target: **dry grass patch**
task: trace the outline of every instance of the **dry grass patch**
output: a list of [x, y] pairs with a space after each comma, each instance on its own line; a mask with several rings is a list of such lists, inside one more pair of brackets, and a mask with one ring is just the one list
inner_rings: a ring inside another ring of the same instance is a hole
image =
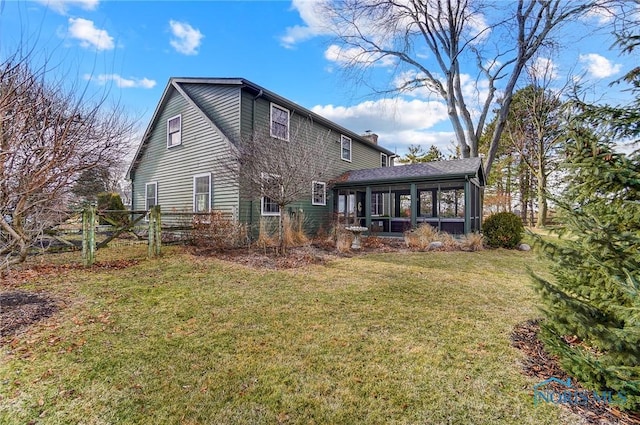
[[532, 380], [520, 374], [520, 353], [510, 346], [509, 335], [515, 324], [536, 316], [533, 293], [529, 286], [524, 264], [540, 267], [533, 254], [503, 251], [376, 254], [336, 260], [324, 265], [284, 271], [255, 270], [210, 258], [192, 256], [177, 248], [168, 248], [160, 260], [142, 261], [126, 269], [72, 270], [64, 276], [31, 281], [28, 286], [69, 298], [66, 308], [2, 347], [0, 397], [0, 423], [164, 423], [269, 424], [474, 423], [539, 424], [576, 423], [553, 406], [533, 406]]

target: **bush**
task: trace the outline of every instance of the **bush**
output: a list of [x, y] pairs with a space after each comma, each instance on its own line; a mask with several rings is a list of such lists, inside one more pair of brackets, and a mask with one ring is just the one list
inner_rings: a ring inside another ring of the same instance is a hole
[[496, 248], [501, 247], [511, 249], [517, 247], [523, 238], [524, 227], [521, 218], [514, 214], [509, 212], [501, 212], [490, 216], [483, 222], [483, 232], [488, 246]]
[[114, 192], [102, 192], [97, 195], [97, 209], [100, 214], [99, 219], [99, 224], [108, 224], [118, 226], [123, 226], [129, 224], [129, 214], [125, 207], [119, 194]]
[[192, 224], [192, 233], [191, 238], [192, 244], [200, 248], [206, 248], [220, 252], [231, 249], [246, 246], [248, 238], [246, 226], [229, 217], [220, 211], [213, 211], [207, 215], [200, 215], [194, 216]]

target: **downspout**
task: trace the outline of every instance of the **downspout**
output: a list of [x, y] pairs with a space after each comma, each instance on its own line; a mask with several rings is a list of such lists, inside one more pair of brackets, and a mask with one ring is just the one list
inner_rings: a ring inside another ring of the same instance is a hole
[[[251, 138], [255, 130], [256, 122], [256, 103], [257, 99], [263, 95], [263, 91], [261, 88], [258, 93], [252, 100], [252, 106], [251, 129]], [[251, 228], [253, 224], [254, 216], [253, 218], [254, 206], [254, 202], [253, 198], [250, 202], [249, 217], [249, 227]]]
[[134, 194], [135, 193], [134, 186], [134, 173], [130, 173], [129, 178], [130, 176], [131, 186], [131, 193], [130, 218], [130, 219], [132, 223], [134, 219], [134, 215], [132, 211], [136, 210], [135, 209], [135, 205]]

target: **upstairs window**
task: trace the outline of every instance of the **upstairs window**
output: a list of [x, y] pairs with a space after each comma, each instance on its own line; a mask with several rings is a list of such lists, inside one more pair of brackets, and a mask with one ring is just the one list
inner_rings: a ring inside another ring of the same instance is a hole
[[206, 213], [210, 211], [211, 201], [211, 174], [203, 174], [201, 175], [194, 176], [193, 180], [194, 202], [194, 212], [199, 213]]
[[168, 148], [182, 144], [181, 143], [181, 114], [172, 118], [168, 119], [167, 124], [167, 146]]
[[326, 182], [312, 181], [312, 205], [319, 205], [323, 206], [326, 205]]
[[385, 167], [389, 166], [388, 161], [388, 155], [384, 153], [381, 153], [381, 167]]
[[341, 135], [341, 159], [350, 162], [352, 161], [352, 142], [351, 138]]
[[290, 111], [286, 109], [271, 103], [271, 119], [270, 132], [271, 136], [280, 139], [288, 141], [289, 137]]

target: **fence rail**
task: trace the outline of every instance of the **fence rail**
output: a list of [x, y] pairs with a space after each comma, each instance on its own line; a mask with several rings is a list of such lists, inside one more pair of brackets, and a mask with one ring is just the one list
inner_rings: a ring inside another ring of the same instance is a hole
[[[159, 205], [153, 207], [149, 210], [97, 210], [95, 205], [88, 205], [64, 224], [46, 232], [46, 236], [71, 249], [77, 249], [81, 245], [83, 264], [90, 267], [95, 261], [96, 251], [107, 246], [125, 234], [133, 234], [133, 240], [121, 241], [116, 242], [118, 246], [144, 243], [148, 244], [148, 257], [156, 257], [160, 255], [164, 231], [168, 234], [167, 240], [180, 241], [193, 230], [194, 221], [203, 220], [207, 223], [207, 218], [215, 214], [223, 219], [236, 220], [236, 213], [227, 211], [214, 211], [207, 213], [181, 212], [176, 211], [162, 212]], [[81, 242], [77, 238], [73, 240], [71, 236], [81, 234]], [[98, 242], [97, 234], [107, 236]]]

